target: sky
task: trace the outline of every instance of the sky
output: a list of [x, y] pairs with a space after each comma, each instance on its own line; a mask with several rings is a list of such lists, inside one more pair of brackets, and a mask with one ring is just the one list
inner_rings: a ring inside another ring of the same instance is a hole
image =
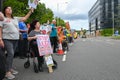
[[41, 3], [45, 3], [46, 7], [51, 9], [53, 12], [55, 17], [59, 17], [63, 19], [64, 20], [66, 21], [64, 22], [69, 22], [71, 29], [73, 29], [80, 30], [81, 28], [85, 29], [89, 29], [88, 16], [88, 11], [90, 10], [97, 0], [40, 0]]

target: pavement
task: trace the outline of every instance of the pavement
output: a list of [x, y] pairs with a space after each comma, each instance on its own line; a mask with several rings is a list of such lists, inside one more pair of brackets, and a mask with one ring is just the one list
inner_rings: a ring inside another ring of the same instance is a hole
[[[26, 60], [27, 59], [23, 59], [15, 58], [14, 61], [14, 66], [19, 72], [19, 73], [14, 80], [120, 80], [120, 40], [114, 40], [109, 38], [103, 37], [94, 37], [90, 38], [82, 38], [76, 39], [74, 43], [69, 45], [70, 47], [70, 51], [65, 54], [67, 56], [62, 55], [58, 55], [54, 54], [54, 58], [58, 63], [58, 68], [52, 73], [48, 73], [48, 70], [45, 64], [44, 67], [44, 72], [35, 73], [33, 70], [33, 66], [32, 61], [33, 61], [32, 59], [30, 60], [31, 62], [30, 68], [26, 69], [24, 68], [24, 64]], [[6, 80], [5, 78], [4, 80]]]

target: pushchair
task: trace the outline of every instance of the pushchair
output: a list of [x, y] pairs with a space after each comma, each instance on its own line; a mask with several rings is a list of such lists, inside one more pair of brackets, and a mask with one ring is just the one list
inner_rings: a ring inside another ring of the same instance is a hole
[[36, 60], [35, 52], [33, 51], [32, 44], [36, 44], [36, 40], [33, 40], [28, 43], [28, 47], [27, 60], [24, 64], [24, 68], [26, 68], [26, 69], [30, 67], [30, 57], [33, 58], [33, 62], [34, 72], [37, 73], [39, 72], [37, 65]]

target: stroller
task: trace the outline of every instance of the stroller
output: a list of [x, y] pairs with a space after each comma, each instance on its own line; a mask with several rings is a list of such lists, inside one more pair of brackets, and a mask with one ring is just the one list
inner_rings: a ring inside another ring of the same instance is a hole
[[28, 47], [27, 60], [24, 64], [24, 68], [26, 68], [26, 69], [30, 67], [30, 57], [33, 58], [33, 62], [34, 72], [37, 73], [39, 72], [36, 61], [36, 58], [34, 57], [36, 57], [32, 47], [31, 45], [34, 44], [36, 44], [36, 42], [37, 41], [33, 40], [28, 43]]

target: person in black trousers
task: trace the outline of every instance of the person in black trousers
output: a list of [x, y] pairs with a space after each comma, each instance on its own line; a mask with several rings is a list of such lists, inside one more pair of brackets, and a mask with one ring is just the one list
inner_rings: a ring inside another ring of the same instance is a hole
[[5, 76], [6, 71], [5, 66], [6, 63], [5, 54], [2, 47], [1, 49], [0, 47], [0, 80], [2, 80]]
[[[50, 26], [51, 26], [50, 39], [51, 45], [53, 48], [53, 53], [54, 53], [58, 52], [56, 51], [58, 44], [58, 37], [56, 24], [56, 20], [52, 20], [52, 22]], [[56, 69], [57, 67], [57, 62], [53, 59], [54, 64], [53, 69]]]

